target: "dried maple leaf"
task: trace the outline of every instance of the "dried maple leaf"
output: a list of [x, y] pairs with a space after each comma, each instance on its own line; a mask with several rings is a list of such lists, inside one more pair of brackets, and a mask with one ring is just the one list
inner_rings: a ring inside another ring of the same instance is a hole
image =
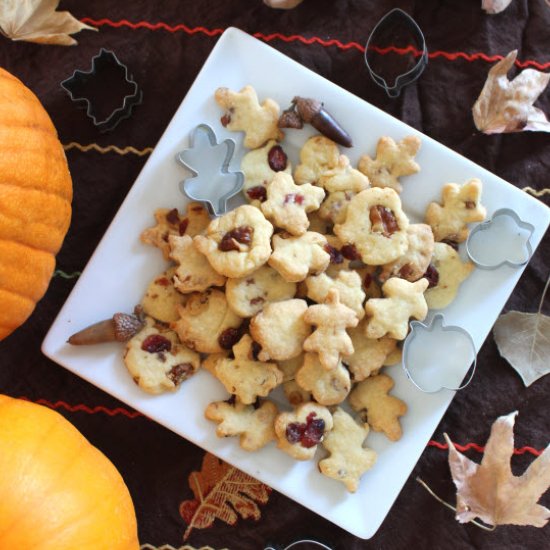
[[193, 528], [203, 529], [211, 526], [216, 518], [221, 520], [230, 525], [235, 525], [239, 514], [243, 519], [252, 518], [259, 521], [261, 513], [257, 503], [266, 504], [272, 489], [207, 452], [203, 459], [202, 467], [200, 472], [192, 472], [189, 477], [189, 484], [196, 499], [183, 501], [180, 505], [179, 510], [181, 516], [188, 525], [184, 535], [184, 541], [188, 538]]
[[508, 7], [512, 0], [482, 0], [482, 8], [486, 13], [491, 14], [497, 14], [503, 11]]
[[501, 356], [505, 358], [521, 377], [525, 385], [528, 386], [538, 379], [550, 372], [550, 317], [542, 313], [542, 307], [550, 281], [550, 277], [546, 283], [537, 313], [527, 313], [515, 311], [511, 311], [500, 316], [496, 322], [493, 329], [494, 337]]
[[500, 417], [493, 423], [482, 461], [480, 466], [458, 452], [447, 435], [445, 437], [449, 447], [449, 463], [452, 475], [457, 491], [456, 519], [461, 523], [467, 523], [477, 517], [487, 524], [495, 526], [507, 524], [543, 527], [550, 518], [550, 510], [536, 503], [550, 485], [550, 444], [545, 450], [529, 467], [522, 476], [517, 477], [512, 474], [510, 463], [514, 448], [513, 427], [517, 411], [505, 416]]
[[486, 82], [472, 110], [474, 121], [477, 129], [487, 134], [523, 131], [541, 131], [550, 132], [550, 123], [543, 112], [532, 105], [546, 87], [550, 79], [550, 73], [545, 73], [532, 69], [525, 69], [511, 81], [507, 79], [507, 74], [515, 62], [518, 50], [514, 50], [490, 69]]
[[78, 44], [70, 35], [85, 29], [98, 30], [77, 20], [68, 11], [60, 12], [55, 11], [60, 0], [1, 0], [0, 5], [0, 32], [5, 36], [15, 41], [26, 41], [44, 44], [71, 45]]

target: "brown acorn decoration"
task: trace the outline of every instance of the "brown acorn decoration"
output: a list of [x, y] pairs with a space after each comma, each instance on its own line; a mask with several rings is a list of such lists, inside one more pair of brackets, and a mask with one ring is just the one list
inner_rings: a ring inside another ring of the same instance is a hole
[[111, 319], [101, 321], [89, 326], [74, 334], [68, 339], [68, 343], [72, 345], [89, 345], [110, 342], [126, 342], [141, 330], [144, 326], [143, 315], [138, 312], [134, 314], [115, 313]]
[[292, 100], [291, 106], [281, 114], [278, 124], [279, 128], [302, 128], [304, 122], [310, 124], [323, 135], [337, 143], [345, 147], [352, 147], [352, 141], [350, 136], [324, 107], [322, 102], [311, 98], [304, 98], [297, 96]]

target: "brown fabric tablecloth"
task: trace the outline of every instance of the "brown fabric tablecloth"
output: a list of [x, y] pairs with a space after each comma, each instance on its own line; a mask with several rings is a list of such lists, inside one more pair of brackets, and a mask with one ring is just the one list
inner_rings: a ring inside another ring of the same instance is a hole
[[[60, 6], [99, 30], [75, 35], [79, 45], [72, 48], [16, 43], [0, 37], [0, 65], [17, 76], [36, 93], [53, 119], [65, 147], [74, 185], [72, 225], [57, 259], [57, 271], [47, 293], [25, 325], [0, 344], [0, 392], [51, 406], [65, 416], [116, 465], [127, 483], [135, 504], [142, 547], [184, 546], [237, 550], [262, 549], [269, 543], [283, 545], [308, 536], [338, 549], [471, 548], [541, 548], [550, 546], [550, 528], [500, 527], [490, 534], [472, 525], [461, 525], [414, 480], [419, 475], [446, 501], [455, 503], [455, 492], [448, 468], [443, 432], [462, 445], [472, 444], [465, 453], [478, 462], [491, 425], [497, 417], [518, 409], [513, 470], [519, 475], [535, 457], [533, 451], [545, 448], [550, 432], [550, 377], [546, 376], [528, 388], [498, 352], [491, 334], [478, 354], [479, 370], [470, 387], [456, 396], [379, 531], [370, 541], [360, 540], [273, 490], [257, 508], [257, 516], [230, 525], [218, 519], [210, 527], [189, 529], [180, 512], [180, 503], [194, 499], [187, 478], [202, 467], [205, 452], [47, 359], [40, 350], [42, 340], [146, 160], [224, 29], [235, 25], [321, 75], [481, 165], [520, 188], [548, 189], [539, 199], [549, 202], [550, 134], [526, 133], [486, 136], [476, 131], [470, 113], [492, 63], [515, 48], [522, 65], [550, 71], [550, 7], [542, 0], [514, 0], [506, 12], [492, 17], [481, 11], [480, 0], [410, 1], [341, 0], [308, 0], [292, 11], [272, 11], [259, 0], [214, 1], [162, 0], [77, 1], [63, 0]], [[370, 80], [363, 62], [363, 46], [376, 21], [394, 6], [411, 13], [425, 33], [431, 59], [420, 81], [406, 88], [398, 99], [390, 99]], [[86, 69], [101, 46], [112, 50], [127, 64], [143, 91], [143, 103], [112, 132], [101, 135], [58, 85], [77, 68]], [[505, 308], [534, 312], [550, 269], [547, 237], [529, 265]], [[546, 90], [536, 105], [550, 114], [550, 92]], [[540, 503], [550, 506], [550, 493]]]

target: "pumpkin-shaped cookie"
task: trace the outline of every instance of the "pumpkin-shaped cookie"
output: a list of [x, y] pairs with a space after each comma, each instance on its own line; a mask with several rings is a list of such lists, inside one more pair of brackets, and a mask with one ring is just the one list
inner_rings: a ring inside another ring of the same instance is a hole
[[11, 74], [0, 68], [0, 341], [7, 336], [30, 316], [36, 304], [45, 294], [55, 267], [55, 255], [60, 248], [70, 224], [71, 215], [72, 183], [64, 151], [53, 123], [35, 95]]

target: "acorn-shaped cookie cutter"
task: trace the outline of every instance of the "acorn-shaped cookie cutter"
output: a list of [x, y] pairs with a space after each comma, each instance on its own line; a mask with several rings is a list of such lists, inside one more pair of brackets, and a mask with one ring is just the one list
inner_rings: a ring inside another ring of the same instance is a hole
[[535, 226], [522, 220], [514, 210], [507, 208], [496, 210], [489, 220], [480, 223], [472, 229], [466, 241], [466, 252], [471, 261], [478, 267], [485, 270], [494, 270], [506, 265], [513, 268], [520, 268], [529, 262], [533, 252], [531, 241]]
[[228, 138], [219, 143], [214, 131], [208, 124], [203, 123], [195, 127], [190, 136], [189, 147], [176, 155], [177, 162], [193, 174], [180, 182], [180, 189], [182, 193], [192, 200], [204, 203], [212, 216], [221, 216], [227, 212], [227, 201], [241, 191], [244, 181], [244, 174], [239, 171], [230, 171], [229, 167], [235, 150], [235, 141]]
[[[314, 546], [319, 548], [323, 550], [333, 550], [324, 544], [319, 542], [315, 540], [307, 539], [298, 540], [293, 542], [285, 547], [279, 550], [290, 550], [294, 548], [297, 550], [299, 550], [299, 545], [308, 545], [308, 547]], [[268, 546], [263, 550], [278, 550], [272, 546]]]
[[[435, 393], [444, 389], [455, 391], [463, 389], [470, 384], [475, 374], [477, 363], [477, 352], [473, 338], [468, 331], [458, 326], [446, 325], [443, 314], [437, 313], [428, 324], [416, 320], [410, 322], [410, 331], [403, 344], [402, 357], [402, 367], [406, 375], [416, 388], [425, 393]], [[438, 362], [435, 374], [431, 371], [424, 372], [424, 378], [429, 377], [432, 382], [439, 376], [437, 387], [430, 388], [424, 383], [420, 381], [422, 377], [421, 369], [430, 368], [430, 362]], [[444, 377], [449, 375], [449, 361], [455, 361], [454, 378], [463, 381], [459, 384], [446, 382]], [[465, 353], [471, 353], [470, 367], [464, 372], [463, 358]], [[429, 342], [421, 342], [421, 336], [422, 332], [428, 338]], [[439, 349], [439, 345], [444, 349]], [[417, 373], [416, 369], [420, 369]]]
[[[375, 83], [384, 89], [390, 98], [395, 98], [399, 96], [402, 88], [410, 84], [418, 79], [424, 70], [428, 63], [428, 52], [424, 35], [422, 31], [414, 19], [408, 14], [399, 8], [395, 8], [382, 17], [372, 30], [367, 41], [365, 49], [364, 58], [366, 65], [371, 77]], [[375, 46], [373, 43], [379, 33], [388, 28], [399, 23], [403, 24], [410, 32], [412, 37], [416, 40], [420, 55], [418, 60], [414, 66], [409, 70], [395, 77], [394, 81], [392, 85], [388, 84], [387, 80], [381, 75], [377, 73], [369, 59], [370, 52], [374, 50]]]

